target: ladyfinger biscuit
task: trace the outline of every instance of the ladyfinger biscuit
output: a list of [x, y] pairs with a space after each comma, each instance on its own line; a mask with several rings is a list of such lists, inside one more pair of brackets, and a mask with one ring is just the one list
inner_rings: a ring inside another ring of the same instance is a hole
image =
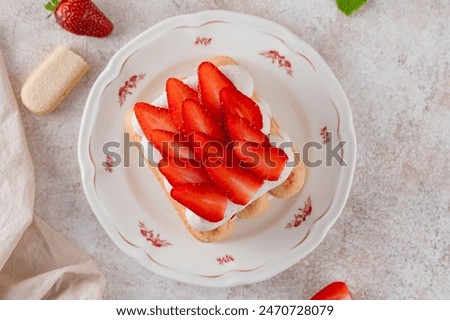
[[42, 61], [33, 71], [27, 79], [24, 84], [21, 91], [21, 98], [23, 103], [30, 111], [39, 115], [43, 115], [52, 112], [69, 93], [85, 74], [90, 66], [78, 55], [73, 52], [65, 46], [59, 46]]
[[266, 193], [254, 201], [242, 210], [237, 213], [236, 216], [241, 219], [251, 219], [261, 215], [266, 211], [269, 205], [269, 197], [267, 193]]
[[297, 154], [295, 154], [296, 160], [296, 166], [292, 169], [291, 173], [288, 177], [283, 183], [276, 187], [270, 190], [269, 192], [273, 197], [280, 198], [284, 198], [282, 199], [288, 198], [298, 193], [302, 189], [305, 182], [306, 173], [306, 169], [303, 163], [299, 158]]

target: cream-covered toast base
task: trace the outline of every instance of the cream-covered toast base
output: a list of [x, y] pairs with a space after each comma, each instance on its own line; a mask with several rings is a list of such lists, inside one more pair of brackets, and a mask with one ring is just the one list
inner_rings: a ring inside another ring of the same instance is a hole
[[[212, 223], [203, 219], [174, 200], [170, 195], [171, 186], [157, 168], [150, 165], [146, 159], [147, 163], [157, 178], [162, 188], [163, 188], [189, 232], [200, 241], [211, 242], [220, 240], [231, 234], [234, 223], [234, 217], [249, 219], [260, 215], [266, 211], [272, 197], [284, 198], [295, 194], [302, 188], [305, 176], [305, 169], [301, 161], [298, 161], [298, 165], [294, 168], [286, 166], [280, 178], [276, 181], [267, 181], [246, 206], [240, 206], [235, 204], [230, 201], [224, 219], [218, 223]], [[264, 123], [263, 132], [271, 135], [271, 140], [275, 140], [279, 143], [285, 141], [289, 141], [287, 135], [282, 132], [276, 122], [272, 117], [268, 105], [256, 96], [253, 85], [253, 80], [250, 78], [250, 85], [245, 78], [251, 76], [246, 72], [238, 72], [226, 70], [230, 66], [234, 66], [238, 67], [235, 61], [228, 57], [216, 57], [210, 61], [220, 68], [225, 73], [241, 92], [253, 98], [260, 105]], [[131, 141], [142, 143], [144, 147], [142, 152], [145, 159], [148, 142], [141, 129], [134, 114], [133, 108], [131, 108], [126, 115], [125, 124], [125, 131], [130, 134]], [[164, 94], [152, 102], [155, 106], [162, 107], [167, 107], [167, 100]], [[293, 162], [295, 155], [291, 147], [284, 149], [289, 158], [289, 162]], [[190, 77], [182, 81], [195, 88], [197, 85], [196, 80]], [[239, 77], [243, 79], [235, 79]]]

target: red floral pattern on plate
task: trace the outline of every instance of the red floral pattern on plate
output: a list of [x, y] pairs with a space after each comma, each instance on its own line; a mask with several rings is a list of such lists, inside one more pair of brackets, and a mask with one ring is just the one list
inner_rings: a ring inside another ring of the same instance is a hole
[[160, 234], [155, 235], [154, 230], [148, 230], [143, 221], [139, 221], [139, 226], [141, 235], [155, 247], [164, 247], [171, 246], [172, 244], [166, 240], [164, 240], [160, 238]]
[[326, 144], [331, 141], [330, 140], [329, 132], [327, 130], [327, 126], [324, 126], [321, 130], [320, 135], [322, 136], [322, 140], [323, 144]]
[[299, 227], [306, 219], [306, 217], [310, 215], [312, 212], [312, 203], [311, 198], [309, 195], [306, 201], [305, 200], [304, 206], [303, 208], [299, 208], [300, 213], [294, 215], [294, 219], [291, 222], [287, 223], [286, 227], [284, 228], [289, 229]]
[[217, 260], [220, 265], [223, 265], [230, 262], [235, 261], [234, 257], [232, 255], [226, 254], [226, 255], [222, 257], [218, 257]]
[[113, 166], [115, 162], [115, 159], [112, 157], [108, 155], [107, 154], [106, 159], [103, 164], [105, 171], [110, 173], [113, 172]]
[[268, 50], [270, 51], [265, 51], [260, 53], [260, 55], [264, 56], [265, 58], [269, 58], [272, 60], [272, 64], [278, 63], [278, 67], [283, 68], [287, 71], [286, 72], [289, 76], [293, 76], [293, 74], [292, 65], [290, 61], [286, 59], [286, 57], [281, 55], [278, 51], [274, 50]]
[[197, 37], [195, 40], [194, 44], [197, 46], [200, 45], [207, 46], [211, 44], [212, 40], [212, 38], [202, 37]]
[[121, 108], [123, 104], [126, 100], [126, 97], [132, 93], [131, 89], [136, 88], [137, 88], [137, 83], [145, 78], [145, 74], [141, 73], [140, 74], [131, 76], [125, 83], [121, 88], [120, 86], [118, 93], [118, 97], [120, 106]]

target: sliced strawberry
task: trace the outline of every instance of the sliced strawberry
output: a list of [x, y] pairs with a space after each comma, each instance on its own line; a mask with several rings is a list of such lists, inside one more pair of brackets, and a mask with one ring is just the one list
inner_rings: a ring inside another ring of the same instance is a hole
[[217, 187], [212, 184], [182, 184], [174, 187], [171, 191], [171, 197], [192, 211], [199, 216], [211, 222], [218, 222], [222, 220], [227, 206], [228, 199]]
[[228, 87], [220, 90], [220, 100], [224, 115], [238, 115], [248, 120], [257, 130], [261, 130], [263, 127], [263, 118], [259, 106], [250, 98], [245, 95], [235, 88]]
[[237, 204], [246, 205], [263, 184], [263, 180], [255, 175], [247, 169], [239, 167], [229, 167], [224, 160], [215, 159], [215, 161], [211, 161], [208, 159], [205, 164], [206, 170], [214, 184], [226, 194], [231, 201]]
[[206, 134], [211, 137], [211, 139], [224, 143], [226, 142], [226, 136], [224, 131], [222, 127], [214, 120], [206, 109], [201, 104], [196, 101], [192, 99], [187, 99], [183, 102], [182, 109], [182, 114], [184, 122], [184, 127], [187, 135], [188, 135], [194, 132], [202, 132]]
[[193, 159], [194, 155], [188, 143], [182, 140], [180, 134], [162, 130], [154, 130], [150, 132], [148, 139], [152, 144], [161, 154], [165, 158], [178, 158]]
[[173, 121], [176, 126], [180, 132], [183, 125], [182, 108], [182, 104], [185, 99], [192, 99], [198, 102], [198, 93], [193, 89], [178, 79], [174, 78], [169, 78], [166, 82], [166, 89], [168, 104], [169, 111]]
[[274, 181], [278, 180], [286, 164], [288, 157], [282, 149], [267, 144], [263, 145], [245, 141], [234, 142], [234, 151], [239, 159], [245, 163], [246, 167], [250, 169], [254, 174], [263, 179]]
[[347, 286], [344, 282], [333, 282], [321, 290], [312, 297], [309, 299], [314, 300], [351, 300], [352, 298], [351, 294], [348, 287]]
[[203, 162], [208, 159], [212, 160], [217, 158], [222, 159], [226, 153], [224, 144], [214, 139], [202, 132], [194, 132], [189, 135], [189, 140], [190, 144], [194, 151], [195, 156], [195, 160]]
[[231, 139], [235, 141], [240, 140], [248, 141], [260, 143], [269, 143], [269, 140], [267, 136], [259, 130], [254, 127], [248, 120], [237, 115], [227, 115], [225, 118], [225, 126], [229, 135]]
[[189, 137], [190, 144], [194, 151], [196, 161], [204, 162], [208, 159], [213, 162], [217, 159], [225, 159], [227, 165], [232, 166], [239, 166], [241, 161], [234, 153], [233, 148], [233, 143], [229, 143], [225, 145], [211, 138], [205, 134], [201, 132], [193, 132]]
[[160, 171], [166, 178], [172, 186], [189, 183], [192, 184], [209, 183], [211, 182], [207, 173], [202, 163], [191, 159], [164, 158], [159, 162], [158, 167]]
[[171, 132], [178, 132], [177, 128], [172, 121], [170, 114], [168, 109], [157, 107], [144, 102], [137, 102], [134, 107], [134, 111], [139, 124], [148, 140], [151, 130], [163, 130]]
[[225, 151], [225, 158], [224, 156], [227, 165], [232, 167], [235, 166], [240, 166], [244, 167], [241, 163], [241, 161], [237, 155], [235, 153], [233, 149], [234, 143], [231, 142], [226, 146]]
[[220, 123], [222, 120], [222, 110], [220, 104], [220, 100], [219, 96], [220, 92], [223, 88], [230, 87], [234, 88], [234, 84], [213, 64], [211, 62], [205, 61], [200, 64], [198, 68], [199, 90], [202, 103], [214, 118]]

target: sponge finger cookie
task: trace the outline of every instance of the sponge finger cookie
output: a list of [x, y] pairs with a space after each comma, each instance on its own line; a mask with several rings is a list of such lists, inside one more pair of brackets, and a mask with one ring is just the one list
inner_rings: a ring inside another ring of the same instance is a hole
[[47, 114], [53, 111], [65, 97], [66, 97], [85, 74], [90, 66], [79, 56], [64, 46], [59, 46], [42, 61], [33, 71], [27, 79], [24, 84], [21, 91], [21, 99], [23, 103], [30, 111], [39, 115]]
[[237, 217], [241, 219], [249, 219], [257, 217], [263, 214], [267, 209], [269, 205], [269, 198], [267, 193], [265, 193], [265, 194], [257, 199], [245, 208], [236, 214]]
[[270, 190], [269, 193], [273, 196], [277, 198], [288, 198], [298, 193], [302, 189], [305, 182], [306, 173], [306, 169], [304, 165], [299, 158], [299, 156], [295, 153], [296, 161], [296, 165], [293, 169], [288, 177], [283, 183], [276, 187]]

